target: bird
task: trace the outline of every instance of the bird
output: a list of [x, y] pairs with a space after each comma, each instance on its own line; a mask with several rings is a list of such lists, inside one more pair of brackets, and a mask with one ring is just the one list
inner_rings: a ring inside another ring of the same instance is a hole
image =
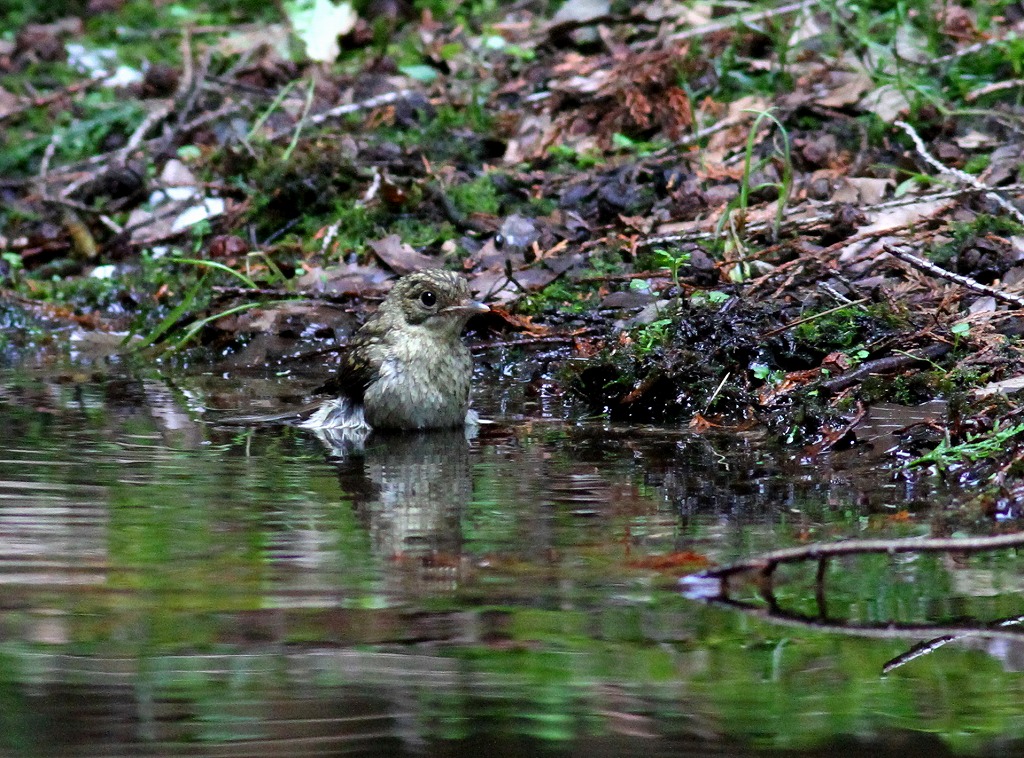
[[409, 431], [459, 427], [475, 421], [475, 414], [468, 409], [473, 365], [470, 352], [460, 336], [470, 317], [491, 310], [485, 303], [474, 300], [465, 277], [439, 268], [410, 273], [396, 282], [377, 311], [355, 332], [336, 374], [320, 390], [333, 396], [297, 425], [306, 429], [397, 430]]

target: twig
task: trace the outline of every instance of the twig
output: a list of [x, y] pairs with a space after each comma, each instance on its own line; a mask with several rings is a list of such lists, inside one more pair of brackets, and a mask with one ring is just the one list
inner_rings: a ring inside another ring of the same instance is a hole
[[[911, 195], [870, 206], [864, 206], [857, 209], [865, 213], [873, 213], [900, 207], [959, 197], [976, 192], [976, 189], [963, 187], [919, 195]], [[794, 221], [784, 222], [783, 229], [787, 231], [807, 230], [824, 223], [830, 222], [832, 212], [845, 204], [829, 202], [816, 206], [817, 214], [811, 218], [801, 218]], [[683, 242], [692, 242], [715, 237], [713, 231], [695, 230], [678, 234], [662, 234], [637, 241], [640, 248], [661, 244]], [[788, 207], [785, 212], [786, 217], [803, 215], [808, 212], [807, 203], [796, 206]], [[760, 222], [747, 225], [748, 235], [768, 230], [771, 226], [771, 222]], [[842, 246], [859, 240], [886, 235], [892, 230], [881, 230], [862, 237], [848, 239], [836, 244]], [[1016, 184], [1002, 188], [1006, 191], [1016, 191], [1024, 189], [1024, 185]]]
[[941, 64], [953, 61], [965, 56], [973, 54], [994, 45], [1015, 41], [1021, 38], [1019, 34], [1011, 32], [1000, 38], [991, 38], [974, 44], [952, 53], [932, 59], [930, 64]]
[[898, 119], [895, 124], [904, 130], [913, 142], [917, 151], [927, 163], [940, 172], [954, 177], [961, 183], [971, 186], [984, 193], [1005, 210], [1016, 218], [1020, 223], [1024, 224], [1024, 214], [1011, 203], [975, 177], [960, 170], [946, 166], [940, 162], [928, 152], [916, 130], [909, 124]]
[[943, 355], [952, 348], [948, 344], [939, 343], [927, 347], [915, 354], [905, 353], [885, 357], [862, 363], [854, 369], [836, 377], [821, 382], [816, 388], [830, 393], [837, 392], [856, 383], [870, 374], [886, 373], [907, 367], [917, 363], [930, 361]]
[[529, 337], [511, 340], [476, 343], [470, 345], [472, 350], [480, 351], [495, 348], [500, 348], [524, 346], [547, 343], [572, 343], [581, 335], [598, 331], [596, 328], [587, 328], [565, 335], [552, 335]]
[[990, 296], [997, 300], [1010, 304], [1018, 308], [1024, 308], [1024, 297], [987, 285], [982, 284], [968, 277], [948, 271], [929, 261], [914, 255], [905, 249], [894, 245], [884, 244], [883, 247], [886, 252], [920, 270], [937, 277], [943, 278], [980, 294]]
[[[406, 98], [415, 93], [415, 90], [401, 90], [383, 94], [360, 102], [343, 105], [308, 117], [306, 124], [317, 125], [334, 118], [362, 110], [371, 109], [396, 102]], [[274, 141], [293, 133], [294, 127], [290, 127], [273, 132], [268, 139]]]
[[59, 132], [54, 132], [45, 150], [41, 160], [40, 167], [38, 175], [41, 180], [45, 179], [49, 171], [49, 165], [61, 140]]
[[[83, 171], [93, 166], [108, 163], [116, 157], [122, 148], [96, 155], [74, 164], [62, 166], [49, 173], [48, 180], [52, 181], [59, 177]], [[232, 102], [224, 105], [214, 111], [203, 113], [177, 129], [175, 134], [184, 134], [208, 123], [232, 114], [243, 108], [240, 104]], [[93, 178], [93, 174], [86, 174], [70, 184], [61, 190], [61, 196], [66, 198], [72, 194], [83, 184]], [[151, 147], [157, 145], [164, 137], [156, 137], [143, 142], [140, 147]]]
[[779, 550], [698, 573], [697, 577], [724, 579], [739, 573], [754, 571], [769, 575], [781, 564], [825, 559], [845, 555], [918, 553], [929, 552], [979, 552], [1024, 546], [1024, 532], [986, 537], [960, 538], [925, 538], [858, 540], [854, 539], [833, 543], [820, 543]]
[[1005, 626], [1000, 622], [989, 624], [981, 622], [964, 621], [943, 625], [900, 622], [890, 620], [855, 623], [847, 621], [833, 620], [788, 611], [775, 607], [766, 608], [749, 602], [726, 598], [705, 598], [712, 603], [771, 623], [793, 628], [808, 629], [870, 639], [904, 640], [910, 638], [945, 636], [969, 637], [1015, 641], [1024, 641], [1024, 630], [1010, 626]]
[[831, 314], [847, 308], [867, 302], [868, 298], [864, 297], [854, 301], [849, 301], [827, 310], [816, 313], [806, 317], [800, 318], [781, 326], [768, 331], [762, 335], [762, 338], [766, 338], [803, 324]]
[[965, 102], [972, 102], [981, 97], [995, 92], [1018, 87], [1024, 87], [1024, 79], [1016, 79], [1006, 80], [991, 83], [969, 92], [964, 96]]
[[104, 74], [79, 81], [57, 90], [36, 97], [14, 108], [0, 113], [0, 122], [34, 108], [42, 107], [60, 99], [90, 87], [101, 82], [108, 76]]
[[223, 35], [230, 33], [243, 33], [266, 30], [264, 24], [251, 23], [253, 24], [227, 25], [205, 25], [184, 27], [180, 26], [141, 30], [119, 27], [117, 31], [117, 36], [122, 39], [131, 40], [140, 39], [149, 40], [155, 37], [173, 36], [183, 34], [186, 30], [191, 35], [208, 35], [212, 34]]
[[814, 4], [804, 0], [799, 2], [791, 3], [760, 11], [749, 13], [740, 13], [729, 16], [715, 22], [688, 29], [671, 35], [669, 39], [674, 41], [702, 37], [717, 32], [731, 29], [740, 24], [747, 25], [777, 16], [799, 11]]
[[1024, 621], [1024, 616], [1018, 616], [998, 622], [994, 625], [994, 629], [972, 630], [960, 633], [942, 635], [918, 644], [909, 651], [891, 659], [883, 665], [882, 674], [888, 674], [897, 668], [925, 655], [929, 654], [951, 642], [973, 637], [984, 637], [996, 629], [1022, 625]]
[[119, 152], [114, 161], [119, 164], [123, 164], [131, 153], [139, 147], [148, 132], [156, 125], [163, 121], [172, 110], [173, 102], [169, 100], [160, 104], [146, 115], [142, 121], [135, 129], [124, 146]]
[[204, 50], [197, 68], [192, 59], [191, 34], [183, 36], [182, 45], [185, 62], [179, 87], [174, 97], [175, 102], [179, 104], [177, 116], [178, 129], [172, 129], [168, 138], [179, 131], [193, 109], [199, 96], [203, 92], [204, 83], [208, 75], [215, 49], [212, 45]]

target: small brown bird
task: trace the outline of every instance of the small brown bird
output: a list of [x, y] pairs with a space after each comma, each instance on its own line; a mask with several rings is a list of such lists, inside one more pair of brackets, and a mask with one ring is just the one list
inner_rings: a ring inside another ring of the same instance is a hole
[[321, 389], [336, 396], [324, 403], [300, 426], [313, 429], [363, 429], [368, 428], [411, 430], [458, 427], [467, 422], [472, 371], [471, 355], [460, 335], [470, 316], [490, 310], [485, 304], [473, 300], [467, 281], [461, 275], [441, 270], [427, 270], [405, 276], [396, 283], [378, 310], [354, 335], [337, 375]]

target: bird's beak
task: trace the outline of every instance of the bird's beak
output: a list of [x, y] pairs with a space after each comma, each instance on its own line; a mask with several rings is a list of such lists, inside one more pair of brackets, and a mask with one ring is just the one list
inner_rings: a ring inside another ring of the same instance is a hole
[[467, 299], [462, 301], [455, 305], [443, 309], [444, 313], [464, 314], [470, 316], [481, 313], [490, 312], [489, 306], [481, 302]]

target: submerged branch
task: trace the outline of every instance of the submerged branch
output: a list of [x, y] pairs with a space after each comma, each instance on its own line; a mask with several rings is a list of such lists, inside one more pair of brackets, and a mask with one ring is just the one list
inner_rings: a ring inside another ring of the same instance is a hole
[[793, 548], [783, 549], [701, 572], [695, 576], [705, 579], [725, 579], [736, 574], [755, 571], [768, 576], [781, 564], [824, 559], [838, 556], [877, 553], [892, 554], [919, 552], [979, 552], [1024, 546], [1024, 532], [985, 537], [961, 538], [926, 538], [859, 540], [850, 540], [834, 543], [819, 543]]

